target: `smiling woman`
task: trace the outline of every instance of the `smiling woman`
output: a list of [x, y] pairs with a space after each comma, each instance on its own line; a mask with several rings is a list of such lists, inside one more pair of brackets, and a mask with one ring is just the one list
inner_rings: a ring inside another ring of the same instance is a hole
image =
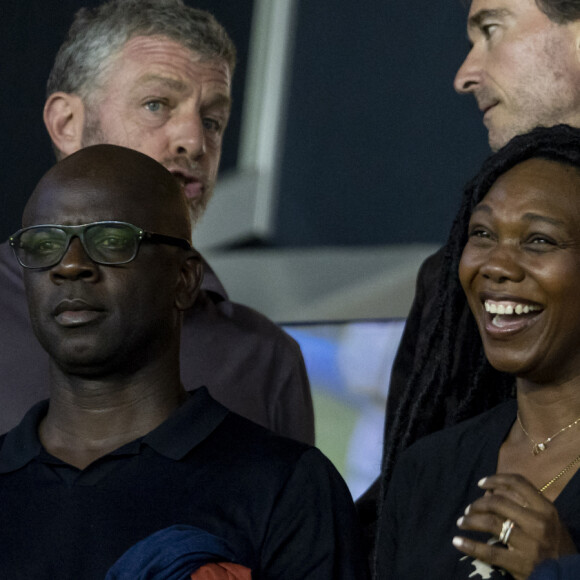
[[551, 380], [566, 381], [580, 370], [580, 304], [577, 299], [580, 275], [580, 171], [556, 161], [534, 158], [515, 166], [498, 179], [484, 198], [473, 210], [468, 230], [469, 237], [462, 256], [459, 269], [460, 279], [471, 310], [474, 314], [488, 360], [496, 369], [527, 378], [547, 373]]
[[[580, 546], [580, 515], [577, 508], [580, 497], [580, 342], [580, 190], [580, 131], [563, 125], [549, 129], [542, 128], [515, 139], [488, 160], [464, 194], [463, 205], [451, 235], [446, 258], [449, 277], [442, 299], [449, 311], [462, 312], [466, 299], [477, 325], [487, 359], [495, 369], [515, 377], [516, 397], [473, 419], [420, 440], [400, 457], [382, 509], [377, 546], [378, 577], [419, 578], [429, 569], [439, 578], [468, 578], [477, 573], [484, 578], [528, 578], [535, 566], [545, 559], [577, 553]], [[481, 395], [473, 385], [464, 386], [472, 403]], [[474, 345], [473, 361], [477, 361], [479, 347]]]

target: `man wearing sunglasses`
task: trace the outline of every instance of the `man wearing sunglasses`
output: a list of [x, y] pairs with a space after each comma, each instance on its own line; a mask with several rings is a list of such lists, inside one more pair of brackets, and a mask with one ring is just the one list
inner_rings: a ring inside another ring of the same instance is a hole
[[[114, 0], [90, 9], [80, 9], [56, 58], [48, 83], [44, 119], [59, 160], [87, 145], [109, 142], [143, 152], [164, 165], [183, 187], [192, 221], [199, 219], [211, 197], [218, 172], [224, 133], [229, 119], [231, 103], [231, 83], [236, 61], [235, 47], [224, 29], [208, 13], [188, 7], [179, 0]], [[296, 342], [276, 325], [256, 311], [232, 301], [210, 266], [204, 261], [204, 277], [198, 299], [185, 316], [182, 337], [182, 376], [197, 383], [206, 384], [214, 397], [234, 411], [282, 435], [310, 443], [314, 443], [314, 418], [309, 384], [302, 355]], [[0, 434], [15, 425], [29, 406], [46, 395], [44, 381], [47, 365], [45, 353], [35, 344], [25, 308], [20, 274], [11, 262], [9, 246], [0, 246], [0, 322], [3, 330], [0, 341]]]
[[10, 237], [9, 242], [20, 265], [25, 268], [34, 269], [50, 268], [58, 264], [65, 254], [73, 238], [79, 238], [86, 254], [93, 262], [104, 265], [121, 265], [135, 260], [141, 241], [172, 245], [186, 249], [191, 249], [191, 243], [185, 239], [148, 232], [127, 222], [117, 221], [99, 221], [78, 226], [50, 225], [46, 224], [27, 227], [20, 230]]
[[[10, 245], [22, 269], [34, 333], [50, 357], [49, 400], [35, 404], [18, 426], [0, 438], [0, 495], [3, 507], [0, 522], [0, 568], [3, 578], [103, 579], [113, 565], [117, 572], [106, 579], [152, 577], [143, 570], [160, 572], [160, 567], [197, 561], [202, 551], [208, 561], [235, 565], [229, 578], [326, 579], [367, 578], [359, 548], [354, 506], [347, 487], [330, 463], [316, 448], [278, 436], [226, 409], [197, 384], [183, 384], [180, 375], [180, 334], [184, 314], [193, 304], [200, 286], [202, 269], [199, 255], [190, 247], [191, 227], [182, 190], [168, 171], [146, 155], [110, 144], [86, 147], [57, 164], [41, 181], [24, 210], [23, 228], [10, 237]], [[157, 544], [158, 535], [178, 533], [190, 540]], [[205, 543], [208, 537], [222, 546], [218, 554]], [[123, 568], [129, 559], [131, 573]]]

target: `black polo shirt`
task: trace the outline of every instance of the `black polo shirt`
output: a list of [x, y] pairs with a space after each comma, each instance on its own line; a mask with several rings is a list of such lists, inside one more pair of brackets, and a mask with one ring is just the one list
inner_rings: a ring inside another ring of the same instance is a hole
[[251, 569], [255, 578], [317, 579], [367, 578], [358, 547], [357, 530], [352, 502], [345, 484], [328, 460], [315, 448], [276, 435], [231, 412], [211, 398], [205, 388], [199, 389], [157, 429], [94, 462], [82, 471], [48, 454], [38, 439], [37, 428], [48, 407], [47, 400], [30, 409], [21, 424], [0, 439], [0, 576], [13, 579], [103, 579], [108, 569], [131, 546], [155, 532], [175, 524], [194, 525], [228, 541], [240, 563]]

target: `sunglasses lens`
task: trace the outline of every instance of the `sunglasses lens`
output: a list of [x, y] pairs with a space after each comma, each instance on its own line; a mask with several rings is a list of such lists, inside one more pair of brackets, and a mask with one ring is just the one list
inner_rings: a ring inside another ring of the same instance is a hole
[[88, 254], [94, 260], [103, 264], [118, 264], [131, 261], [135, 256], [138, 248], [139, 238], [139, 232], [138, 228], [133, 228], [128, 225], [119, 223], [103, 223], [88, 226], [85, 231], [84, 236], [84, 240]]
[[34, 268], [42, 268], [50, 266], [58, 262], [63, 256], [66, 249], [67, 234], [59, 228], [49, 227], [43, 227], [41, 228], [34, 228], [23, 231], [20, 235], [13, 239], [12, 244], [18, 258], [24, 266]]

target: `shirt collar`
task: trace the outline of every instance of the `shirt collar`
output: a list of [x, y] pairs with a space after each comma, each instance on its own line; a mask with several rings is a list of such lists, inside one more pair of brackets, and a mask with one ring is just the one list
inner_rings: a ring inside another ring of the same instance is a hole
[[[176, 461], [181, 459], [215, 430], [229, 412], [226, 408], [212, 398], [204, 386], [190, 393], [189, 399], [170, 415], [168, 419], [141, 439], [141, 444], [146, 444], [158, 453]], [[43, 450], [38, 435], [38, 425], [47, 412], [50, 401], [46, 400], [38, 403], [29, 410], [19, 425], [6, 434], [0, 450], [0, 474], [14, 471], [23, 467], [38, 456]]]
[[204, 276], [202, 282], [201, 289], [208, 293], [214, 295], [219, 299], [213, 301], [223, 301], [229, 299], [228, 294], [215, 273], [211, 267], [203, 257], [201, 257], [204, 270]]
[[149, 433], [143, 438], [143, 442], [159, 453], [173, 460], [180, 460], [195, 447], [208, 437], [219, 425], [228, 413], [228, 409], [213, 399], [205, 387], [201, 387], [190, 393], [190, 399], [173, 412], [169, 418], [158, 427]]
[[42, 450], [42, 446], [38, 437], [38, 425], [48, 410], [48, 400], [44, 400], [34, 405], [26, 414], [20, 423], [6, 434], [0, 450], [0, 473], [5, 473], [17, 470], [28, 463], [40, 454]]

